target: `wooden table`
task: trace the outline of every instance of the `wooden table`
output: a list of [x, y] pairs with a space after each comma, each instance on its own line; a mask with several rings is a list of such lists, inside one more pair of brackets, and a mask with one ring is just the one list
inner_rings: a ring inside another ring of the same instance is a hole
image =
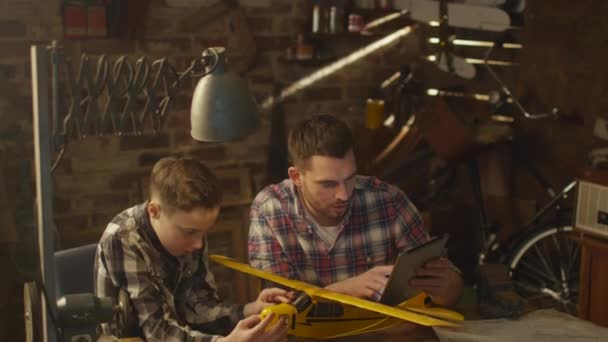
[[[340, 342], [366, 342], [370, 341], [385, 342], [407, 342], [412, 341], [431, 342], [435, 342], [439, 341], [432, 328], [413, 325], [414, 324], [405, 324], [389, 328], [382, 331], [363, 334], [354, 336], [339, 338], [322, 340], [298, 338], [291, 336], [289, 339], [290, 342], [317, 342], [321, 341]], [[123, 342], [143, 342], [143, 340], [136, 338], [126, 338], [118, 339], [108, 336], [101, 336], [96, 342], [114, 342], [118, 341]]]
[[321, 340], [300, 338], [290, 337], [289, 342], [316, 342], [320, 341], [343, 342], [367, 342], [371, 341], [394, 342], [407, 342], [411, 341], [434, 342], [440, 341], [432, 328], [419, 326], [412, 324], [404, 323], [404, 324], [385, 329], [381, 331], [362, 334], [358, 335], [339, 338]]

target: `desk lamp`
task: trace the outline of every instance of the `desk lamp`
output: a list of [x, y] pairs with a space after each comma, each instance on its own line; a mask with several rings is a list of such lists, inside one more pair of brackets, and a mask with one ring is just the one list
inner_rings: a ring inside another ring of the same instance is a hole
[[[245, 82], [227, 70], [225, 48], [209, 48], [203, 52], [202, 57], [195, 59], [186, 71], [178, 73], [164, 58], [149, 64], [144, 56], [133, 67], [124, 56], [115, 61], [112, 69], [104, 56], [100, 56], [95, 75], [90, 70], [88, 57], [82, 57], [77, 80], [70, 66], [62, 56], [56, 42], [49, 46], [36, 45], [31, 47], [33, 114], [36, 190], [36, 213], [42, 289], [35, 290], [41, 299], [36, 302], [27, 301], [31, 307], [25, 309], [26, 313], [36, 312], [35, 307], [41, 312], [37, 322], [35, 317], [26, 315], [27, 326], [36, 331], [36, 326], [41, 326], [42, 342], [57, 341], [61, 328], [74, 328], [86, 335], [92, 320], [105, 320], [108, 316], [108, 307], [103, 299], [94, 298], [91, 294], [61, 299], [59, 311], [55, 286], [55, 268], [54, 255], [52, 171], [62, 156], [67, 140], [74, 137], [85, 138], [89, 135], [113, 134], [118, 135], [143, 134], [145, 129], [151, 126], [156, 133], [162, 129], [178, 89], [182, 87], [186, 78], [202, 77], [196, 86], [191, 105], [191, 136], [198, 141], [211, 141], [218, 142], [242, 138], [257, 129], [258, 107]], [[66, 82], [71, 98], [68, 114], [60, 118], [59, 111], [60, 84], [59, 79], [60, 65], [65, 66], [67, 75]], [[143, 111], [136, 113], [134, 108], [142, 98], [147, 101]], [[52, 150], [60, 152], [56, 161], [52, 163]], [[104, 99], [106, 104], [101, 111], [99, 104]], [[27, 293], [31, 293], [31, 284], [26, 284]], [[82, 336], [76, 341], [87, 341], [87, 336]], [[28, 332], [26, 327], [26, 336], [35, 336], [32, 332]], [[45, 297], [39, 291], [45, 289]], [[163, 91], [162, 98], [157, 95]], [[204, 66], [204, 72], [198, 72]], [[42, 298], [46, 298], [46, 306]]]

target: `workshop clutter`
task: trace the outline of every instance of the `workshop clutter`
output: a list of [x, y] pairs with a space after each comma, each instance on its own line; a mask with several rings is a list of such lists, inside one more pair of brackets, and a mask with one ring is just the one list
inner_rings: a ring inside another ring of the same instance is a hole
[[64, 33], [64, 38], [69, 39], [104, 38], [112, 37], [131, 38], [141, 37], [145, 29], [145, 18], [149, 2], [145, 0], [62, 0], [62, 10]]
[[107, 21], [107, 11], [108, 9], [106, 1], [64, 1], [63, 6], [64, 32], [65, 39], [77, 39], [89, 37], [99, 38], [103, 37], [107, 37], [108, 33]]

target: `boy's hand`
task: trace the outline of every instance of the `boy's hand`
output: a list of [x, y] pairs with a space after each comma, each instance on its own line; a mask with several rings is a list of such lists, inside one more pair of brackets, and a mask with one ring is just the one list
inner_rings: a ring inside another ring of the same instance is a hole
[[270, 314], [263, 320], [257, 315], [252, 315], [238, 322], [237, 326], [234, 329], [228, 336], [219, 338], [216, 342], [280, 342], [287, 341], [288, 328], [285, 319], [281, 318], [278, 323], [273, 326], [266, 331], [266, 328], [272, 320], [274, 315]]
[[244, 308], [244, 316], [247, 317], [255, 314], [259, 314], [263, 309], [274, 304], [285, 303], [290, 303], [293, 293], [279, 288], [271, 288], [261, 291], [256, 301], [246, 304]]

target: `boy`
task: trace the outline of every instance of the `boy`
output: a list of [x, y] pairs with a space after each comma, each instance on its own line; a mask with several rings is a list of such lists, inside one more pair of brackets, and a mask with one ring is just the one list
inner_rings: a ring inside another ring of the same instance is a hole
[[213, 276], [209, 271], [208, 248], [205, 238], [216, 224], [220, 208], [221, 191], [215, 175], [200, 161], [192, 158], [170, 157], [159, 160], [153, 168], [150, 179], [150, 200], [121, 212], [108, 225], [99, 243], [95, 266], [95, 290], [97, 296], [116, 299], [120, 288], [126, 289], [137, 315], [141, 334], [147, 341], [286, 341], [287, 327], [283, 322], [266, 330], [271, 318], [261, 321], [257, 314], [272, 302], [288, 302], [286, 291], [274, 288], [262, 291], [256, 301], [245, 305], [226, 305], [218, 299]]

